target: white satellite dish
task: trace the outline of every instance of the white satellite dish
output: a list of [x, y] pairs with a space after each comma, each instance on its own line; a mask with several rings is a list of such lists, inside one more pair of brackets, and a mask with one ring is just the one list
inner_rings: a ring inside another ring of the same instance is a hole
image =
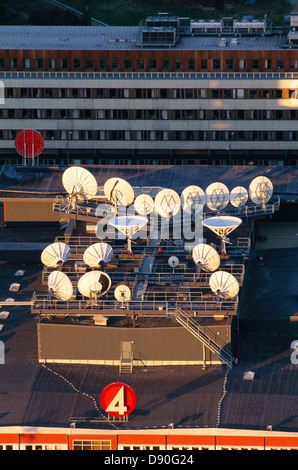
[[155, 208], [159, 215], [163, 217], [168, 217], [176, 215], [179, 210], [180, 210], [181, 204], [180, 198], [176, 191], [169, 189], [163, 189], [156, 194], [155, 201]]
[[230, 193], [230, 203], [235, 207], [241, 207], [245, 205], [248, 199], [248, 194], [247, 189], [241, 186], [236, 186], [238, 187], [233, 188]]
[[111, 286], [111, 280], [108, 274], [101, 271], [90, 271], [85, 274], [79, 279], [78, 284], [78, 290], [83, 296], [88, 298], [92, 301], [96, 301], [106, 293], [107, 293]]
[[175, 256], [171, 256], [168, 260], [168, 262], [169, 266], [173, 268], [173, 272], [174, 272], [174, 268], [178, 266], [179, 264], [179, 259]]
[[68, 245], [62, 242], [55, 242], [46, 247], [42, 252], [41, 256], [41, 260], [44, 265], [48, 267], [59, 268], [66, 262], [70, 255], [71, 251]]
[[122, 178], [113, 177], [106, 181], [103, 188], [105, 196], [114, 207], [115, 209], [115, 215], [118, 215], [118, 206], [126, 207], [133, 203], [134, 199], [134, 191], [130, 184]]
[[199, 276], [201, 269], [207, 272], [211, 272], [215, 271], [219, 268], [220, 264], [220, 259], [219, 255], [215, 249], [211, 246], [207, 244], [202, 243], [195, 246], [192, 253], [192, 257], [194, 261], [197, 266], [197, 271]]
[[65, 170], [62, 176], [62, 183], [69, 196], [70, 203], [72, 208], [74, 209], [76, 204], [87, 200], [92, 198], [97, 194], [98, 186], [96, 180], [92, 174], [86, 169], [81, 167], [76, 166], [72, 166]]
[[217, 182], [214, 183], [210, 184], [207, 188], [205, 192], [206, 196], [206, 203], [210, 210], [217, 211], [222, 210], [226, 207], [229, 202], [229, 190], [223, 183]]
[[235, 277], [231, 274], [224, 271], [217, 271], [210, 276], [209, 283], [212, 292], [216, 294], [217, 297], [218, 307], [220, 300], [231, 300], [238, 296], [239, 288], [239, 284]]
[[115, 290], [114, 293], [116, 300], [122, 303], [122, 307], [123, 309], [123, 305], [131, 300], [131, 292], [128, 286], [124, 285], [118, 285]]
[[134, 203], [134, 207], [137, 212], [142, 215], [147, 215], [153, 211], [154, 209], [154, 201], [152, 197], [148, 194], [141, 194], [135, 199]]
[[119, 216], [121, 217], [116, 217], [110, 220], [109, 219], [109, 224], [113, 226], [122, 233], [126, 236], [128, 245], [128, 251], [131, 252], [131, 237], [143, 227], [148, 223], [148, 218], [144, 216]]
[[202, 223], [203, 225], [212, 231], [221, 238], [221, 253], [226, 254], [225, 244], [226, 242], [226, 237], [242, 223], [242, 220], [239, 218], [231, 216], [216, 216], [205, 219]]
[[262, 204], [263, 207], [270, 199], [273, 193], [273, 186], [271, 182], [267, 177], [263, 176], [259, 176], [259, 177], [254, 178], [251, 182], [249, 186], [249, 194], [252, 201], [256, 204]]
[[182, 191], [181, 196], [181, 201], [182, 209], [187, 212], [190, 212], [199, 206], [204, 206], [205, 202], [205, 193], [199, 186], [193, 185], [187, 187]]
[[59, 300], [63, 301], [67, 301], [72, 297], [73, 293], [73, 288], [72, 284], [67, 275], [59, 271], [53, 271], [48, 278], [48, 289], [50, 301], [52, 300], [52, 296]]
[[97, 268], [106, 264], [110, 261], [113, 255], [113, 249], [109, 244], [102, 242], [96, 243], [88, 247], [85, 251], [83, 255], [83, 259], [85, 264], [93, 268]]

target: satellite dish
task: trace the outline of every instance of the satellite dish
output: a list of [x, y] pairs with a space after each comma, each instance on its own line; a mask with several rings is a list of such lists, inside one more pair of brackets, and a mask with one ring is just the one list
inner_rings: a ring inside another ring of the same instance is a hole
[[123, 179], [114, 177], [107, 180], [103, 187], [104, 193], [106, 197], [109, 201], [115, 208], [115, 215], [119, 214], [118, 213], [118, 209], [119, 205], [125, 207], [126, 207], [133, 203], [134, 199], [134, 193], [133, 189], [129, 183]]
[[52, 296], [59, 300], [63, 301], [67, 301], [72, 297], [73, 293], [73, 288], [72, 284], [67, 275], [59, 271], [53, 271], [48, 278], [48, 289], [50, 301], [52, 300]]
[[231, 192], [230, 193], [230, 203], [235, 207], [241, 207], [245, 205], [248, 199], [248, 194], [247, 189], [241, 186], [236, 186], [238, 187], [233, 188]]
[[173, 272], [174, 272], [174, 268], [178, 266], [179, 264], [179, 259], [175, 256], [171, 256], [168, 260], [168, 262], [169, 266], [173, 268]]
[[76, 166], [72, 166], [65, 170], [62, 176], [62, 182], [65, 189], [69, 195], [70, 200], [72, 208], [75, 208], [76, 203], [80, 203], [85, 201], [94, 197], [97, 193], [98, 188], [97, 183], [93, 175], [89, 171], [84, 168]]
[[227, 187], [223, 184], [218, 182], [217, 182], [210, 184], [207, 188], [205, 193], [206, 195], [206, 203], [210, 210], [217, 211], [224, 209], [227, 205], [229, 202], [229, 191]]
[[108, 274], [101, 271], [90, 271], [85, 274], [79, 279], [78, 284], [78, 290], [83, 296], [88, 298], [92, 301], [96, 301], [106, 293], [107, 293], [111, 286], [111, 280]]
[[202, 223], [203, 225], [212, 231], [221, 238], [221, 252], [226, 255], [225, 243], [226, 237], [242, 223], [242, 220], [239, 218], [231, 216], [216, 216], [205, 219]]
[[259, 177], [254, 178], [251, 182], [249, 186], [249, 194], [252, 201], [256, 204], [262, 204], [263, 207], [269, 201], [272, 196], [273, 192], [273, 186], [271, 182], [267, 177], [263, 176], [259, 176]]
[[99, 242], [101, 243], [96, 243], [88, 247], [85, 251], [83, 255], [83, 259], [85, 264], [93, 268], [97, 268], [102, 267], [110, 261], [113, 255], [113, 250], [111, 246], [103, 242]]
[[128, 251], [131, 252], [131, 237], [149, 222], [146, 216], [120, 216], [120, 217], [116, 217], [110, 220], [109, 219], [109, 223], [126, 236], [128, 245]]
[[180, 198], [176, 191], [169, 189], [163, 189], [156, 194], [155, 201], [155, 208], [159, 215], [163, 217], [168, 217], [176, 215], [180, 208], [181, 204]]
[[235, 277], [231, 274], [224, 271], [217, 271], [210, 276], [209, 283], [211, 289], [213, 293], [217, 295], [218, 308], [220, 300], [229, 300], [233, 299], [238, 295], [239, 289], [239, 284]]
[[193, 250], [192, 255], [194, 261], [197, 266], [198, 275], [200, 275], [201, 268], [202, 269], [207, 272], [211, 272], [215, 271], [219, 268], [220, 264], [220, 259], [219, 255], [215, 249], [212, 246], [202, 243], [195, 246]]
[[182, 191], [181, 196], [181, 201], [182, 209], [187, 212], [190, 212], [198, 206], [206, 204], [205, 203], [205, 193], [199, 186], [193, 185], [187, 187]]
[[123, 304], [129, 302], [131, 299], [131, 292], [128, 286], [124, 285], [120, 285], [118, 286], [117, 286], [114, 292], [114, 297], [115, 295], [116, 300], [122, 303], [122, 307], [123, 309]]
[[153, 211], [154, 209], [154, 201], [152, 197], [148, 194], [140, 194], [135, 200], [134, 205], [135, 209], [139, 214], [143, 215], [147, 215]]
[[70, 249], [68, 245], [62, 242], [55, 242], [44, 249], [41, 255], [41, 260], [44, 265], [48, 267], [59, 268], [61, 269], [62, 265], [66, 262], [70, 255]]

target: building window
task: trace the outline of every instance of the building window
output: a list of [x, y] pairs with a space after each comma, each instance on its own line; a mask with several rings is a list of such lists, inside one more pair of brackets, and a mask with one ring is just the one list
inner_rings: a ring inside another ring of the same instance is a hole
[[246, 60], [244, 59], [239, 59], [239, 69], [244, 70], [246, 67]]
[[17, 68], [17, 59], [11, 58], [10, 61], [10, 68], [12, 69]]
[[68, 67], [68, 59], [62, 59], [61, 62], [61, 68], [63, 69], [67, 69]]
[[56, 65], [55, 67], [55, 59], [49, 59], [48, 64], [49, 69], [55, 69]]
[[131, 69], [131, 60], [129, 59], [125, 59], [124, 61], [124, 65], [125, 69]]
[[258, 59], [252, 59], [252, 68], [254, 69], [258, 69], [259, 67], [259, 63]]
[[150, 66], [149, 64], [150, 69], [156, 69], [157, 67], [157, 61], [155, 59], [151, 59], [150, 62]]
[[214, 59], [213, 62], [213, 69], [215, 70], [219, 70], [220, 68], [220, 59]]
[[118, 70], [119, 68], [119, 63], [118, 59], [112, 59], [112, 69], [114, 70]]
[[201, 69], [207, 69], [207, 59], [202, 59], [201, 62]]
[[137, 70], [143, 70], [144, 68], [144, 60], [142, 59], [138, 59], [137, 62]]
[[[290, 62], [290, 69], [297, 69], [297, 59], [291, 59]], [[1, 68], [1, 64], [0, 66]]]
[[271, 59], [265, 59], [264, 63], [264, 67], [267, 71], [267, 69], [271, 69]]
[[193, 59], [189, 59], [188, 62], [188, 69], [193, 70], [195, 69], [195, 60]]
[[94, 67], [94, 63], [93, 59], [87, 59], [86, 64], [86, 68], [89, 69], [93, 69]]
[[176, 70], [181, 70], [182, 68], [182, 60], [178, 59], [176, 60], [175, 61], [175, 66]]
[[30, 69], [30, 59], [26, 59], [26, 57], [23, 61], [23, 68], [28, 69]]
[[80, 69], [81, 67], [81, 63], [80, 59], [74, 59], [73, 63], [74, 65], [74, 69]]
[[277, 69], [280, 70], [284, 69], [284, 60], [280, 59], [277, 59]]
[[111, 441], [106, 440], [96, 440], [98, 441], [92, 440], [85, 440], [81, 441], [77, 440], [73, 442], [73, 450], [111, 450]]
[[226, 62], [226, 69], [228, 70], [232, 70], [233, 68], [233, 60], [231, 59], [227, 59]]
[[104, 59], [100, 59], [99, 62], [99, 69], [102, 70], [106, 69], [106, 60]]
[[165, 70], [169, 70], [169, 60], [167, 59], [163, 59], [162, 62], [162, 69]]
[[42, 69], [43, 67], [43, 59], [36, 59], [36, 69]]
[[4, 59], [0, 59], [0, 69], [3, 69], [5, 66], [5, 60]]

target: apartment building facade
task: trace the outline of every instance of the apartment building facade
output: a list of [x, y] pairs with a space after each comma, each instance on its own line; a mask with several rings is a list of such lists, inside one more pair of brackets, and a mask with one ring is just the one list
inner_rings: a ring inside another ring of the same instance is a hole
[[0, 75], [3, 97], [0, 107], [0, 162], [18, 162], [20, 158], [15, 149], [15, 137], [22, 129], [35, 129], [43, 136], [45, 144], [40, 160], [45, 163], [122, 164], [249, 164], [247, 163], [297, 165], [298, 122], [297, 96], [298, 84], [298, 51], [296, 43], [295, 23], [298, 17], [293, 13], [289, 31], [272, 29], [267, 21], [240, 21], [227, 28], [222, 22], [191, 22], [183, 27], [178, 17], [147, 18], [144, 24], [137, 27], [0, 26]]

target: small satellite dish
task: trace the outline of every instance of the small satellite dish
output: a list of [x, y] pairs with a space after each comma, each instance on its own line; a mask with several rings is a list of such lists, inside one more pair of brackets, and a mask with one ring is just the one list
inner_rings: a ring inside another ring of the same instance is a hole
[[230, 193], [230, 203], [235, 207], [241, 207], [245, 205], [248, 199], [248, 194], [247, 189], [241, 186], [236, 186], [238, 187], [233, 188]]
[[209, 283], [212, 292], [216, 294], [217, 297], [218, 307], [220, 300], [231, 300], [235, 298], [238, 294], [239, 290], [239, 284], [235, 277], [231, 274], [224, 271], [217, 271], [210, 276]]
[[227, 187], [223, 184], [219, 182], [217, 182], [210, 184], [207, 188], [205, 193], [206, 195], [206, 203], [210, 210], [217, 211], [222, 210], [226, 207], [229, 202], [229, 191]]
[[96, 243], [88, 247], [85, 251], [83, 255], [83, 259], [85, 264], [93, 268], [97, 268], [102, 267], [110, 261], [113, 255], [113, 250], [111, 246], [103, 242], [99, 242], [101, 243]]
[[175, 256], [171, 256], [168, 260], [168, 262], [169, 266], [173, 268], [173, 272], [174, 272], [174, 268], [178, 266], [179, 264], [179, 259]]
[[92, 301], [96, 301], [106, 293], [107, 293], [111, 286], [111, 280], [108, 274], [101, 271], [90, 271], [85, 274], [79, 279], [78, 284], [78, 290], [83, 296], [88, 298], [92, 300]]
[[263, 207], [269, 201], [272, 196], [273, 192], [273, 186], [271, 182], [267, 177], [263, 176], [259, 176], [259, 177], [254, 178], [251, 182], [249, 186], [249, 194], [252, 201], [256, 204], [262, 204]]
[[120, 217], [116, 217], [110, 220], [109, 219], [109, 224], [113, 226], [122, 233], [126, 236], [128, 245], [128, 251], [131, 252], [131, 237], [149, 222], [146, 216], [121, 216]]
[[231, 216], [216, 216], [205, 219], [202, 223], [203, 225], [212, 231], [221, 238], [221, 252], [226, 255], [225, 243], [227, 235], [228, 235], [239, 226], [243, 221], [239, 218]]
[[73, 288], [72, 284], [67, 275], [59, 271], [53, 271], [48, 278], [48, 289], [50, 302], [52, 299], [52, 297], [62, 301], [67, 301], [72, 297], [73, 293]]
[[126, 207], [133, 203], [134, 199], [134, 190], [128, 182], [121, 178], [114, 177], [107, 180], [104, 185], [103, 189], [105, 195], [108, 200], [115, 208], [115, 215], [118, 215], [118, 206]]
[[96, 181], [94, 177], [87, 169], [80, 167], [76, 166], [72, 166], [65, 170], [62, 176], [62, 183], [69, 196], [70, 206], [71, 204], [72, 209], [75, 209], [77, 203], [81, 203], [92, 198], [97, 194], [98, 186]]
[[117, 286], [114, 292], [115, 299], [120, 302], [122, 303], [122, 308], [123, 306], [123, 304], [129, 302], [131, 299], [131, 292], [128, 286], [124, 285], [121, 285]]
[[159, 215], [163, 217], [168, 217], [176, 215], [181, 207], [181, 203], [180, 198], [176, 191], [169, 189], [163, 189], [156, 194], [155, 201], [155, 208]]
[[205, 203], [205, 193], [199, 186], [193, 185], [187, 187], [182, 191], [181, 196], [181, 201], [182, 209], [187, 212], [191, 212], [193, 210], [198, 206], [203, 206]]
[[143, 215], [147, 215], [153, 211], [154, 209], [154, 201], [152, 197], [148, 194], [140, 194], [135, 200], [134, 205], [135, 209], [139, 214]]
[[48, 267], [59, 268], [61, 269], [62, 265], [66, 262], [70, 255], [71, 251], [68, 245], [62, 242], [55, 242], [46, 247], [43, 251], [41, 255], [41, 260], [44, 265]]
[[211, 272], [215, 271], [219, 268], [220, 264], [220, 259], [219, 255], [215, 249], [211, 246], [207, 244], [202, 243], [195, 246], [193, 250], [192, 255], [194, 261], [197, 266], [199, 275], [201, 269], [207, 272]]

